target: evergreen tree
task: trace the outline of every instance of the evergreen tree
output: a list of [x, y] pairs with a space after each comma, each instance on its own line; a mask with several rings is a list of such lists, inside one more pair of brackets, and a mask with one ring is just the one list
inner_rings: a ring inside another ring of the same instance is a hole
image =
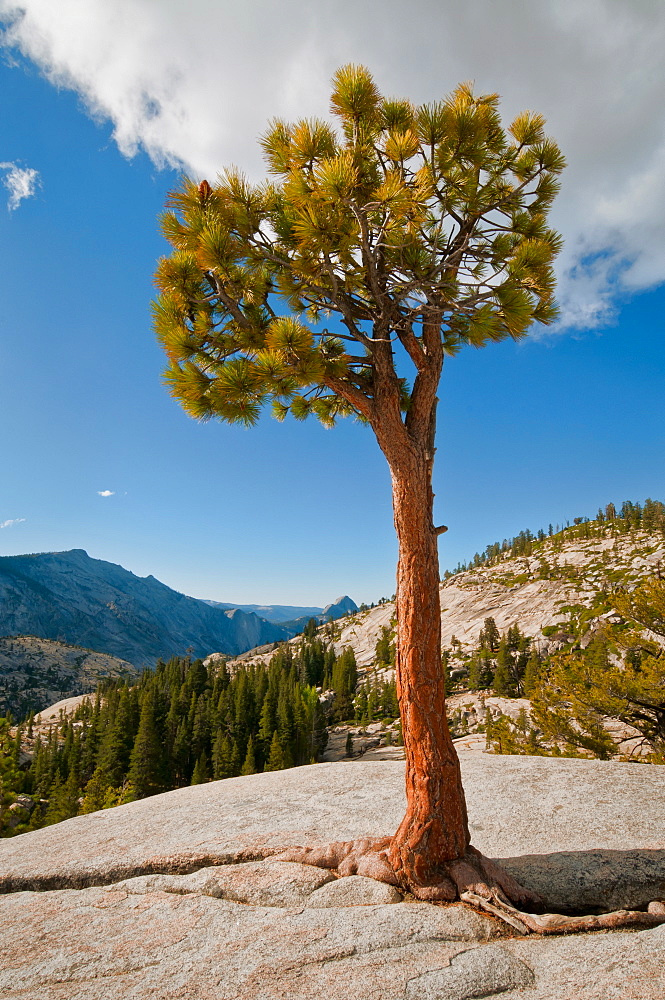
[[247, 751], [241, 770], [241, 775], [250, 775], [256, 773], [256, 755], [253, 736], [250, 736], [247, 746]]
[[147, 692], [143, 700], [138, 731], [131, 755], [128, 777], [135, 791], [137, 798], [142, 798], [163, 790], [162, 748], [159, 743], [155, 725], [153, 701]]
[[342, 720], [350, 717], [354, 711], [352, 701], [357, 682], [357, 669], [354, 652], [351, 647], [346, 647], [333, 666], [332, 685], [336, 695], [333, 710], [333, 717], [337, 720]]
[[80, 792], [79, 777], [76, 771], [72, 770], [65, 782], [58, 777], [50, 790], [49, 803], [44, 820], [44, 825], [50, 825], [76, 816], [79, 810], [79, 796]]
[[500, 696], [509, 696], [514, 693], [512, 673], [512, 654], [510, 649], [508, 640], [504, 637], [499, 644], [493, 681], [493, 687], [496, 694]]
[[[341, 128], [336, 132], [326, 121], [274, 122], [261, 141], [275, 184], [252, 186], [236, 171], [227, 171], [216, 186], [184, 180], [162, 222], [174, 253], [160, 263], [156, 279], [161, 295], [155, 307], [156, 329], [169, 357], [168, 378], [174, 395], [193, 416], [253, 424], [267, 402], [278, 416], [315, 414], [327, 425], [346, 413], [359, 416], [370, 425], [390, 466], [399, 549], [397, 670], [411, 702], [404, 710], [408, 766], [426, 770], [428, 778], [409, 780], [408, 816], [391, 848], [391, 861], [407, 883], [416, 870], [438, 872], [441, 859], [464, 856], [469, 841], [461, 784], [444, 715], [445, 690], [441, 673], [437, 532], [432, 517], [432, 474], [437, 393], [445, 356], [465, 346], [523, 337], [533, 321], [550, 322], [555, 316], [552, 263], [561, 241], [545, 222], [564, 162], [555, 144], [545, 136], [543, 118], [525, 112], [504, 132], [495, 95], [477, 97], [464, 85], [442, 103], [415, 108], [409, 101], [386, 101], [365, 68], [345, 66], [335, 74], [331, 106]], [[329, 313], [342, 322], [343, 336], [334, 336], [320, 321]], [[402, 376], [399, 349], [417, 373], [411, 387]], [[419, 740], [425, 731], [433, 742], [431, 753]], [[458, 802], [443, 815], [440, 802]]]
[[274, 732], [272, 739], [269, 754], [264, 770], [271, 771], [282, 770], [284, 767], [284, 760], [281, 746], [277, 732]]
[[[208, 782], [210, 779], [207, 757], [205, 751], [202, 751], [196, 762], [192, 776], [191, 785], [195, 785]], [[254, 773], [252, 772], [243, 772], [244, 773]]]
[[315, 637], [318, 626], [318, 624], [315, 618], [310, 618], [307, 623], [304, 630], [303, 629], [303, 634], [306, 638], [311, 639]]
[[[631, 628], [620, 625], [608, 628], [606, 638], [595, 637], [584, 650], [554, 654], [543, 668], [532, 695], [533, 717], [547, 740], [563, 746], [568, 753], [581, 752], [607, 760], [621, 751], [607, 732], [604, 722], [607, 717], [620, 720], [639, 732], [649, 752], [647, 758], [655, 763], [665, 763], [665, 653], [662, 647], [645, 637], [641, 629], [646, 628], [665, 639], [665, 581], [658, 578], [644, 581], [631, 592], [613, 594], [613, 602]], [[619, 662], [610, 658], [609, 642], [625, 654]]]
[[368, 701], [366, 688], [363, 686], [358, 691], [354, 700], [354, 711], [356, 722], [362, 722], [368, 718]]
[[94, 771], [90, 779], [85, 786], [84, 795], [80, 810], [81, 814], [88, 814], [103, 809], [107, 798], [107, 793], [110, 786], [107, 776], [102, 768], [98, 767]]
[[230, 749], [229, 764], [230, 776], [236, 776], [240, 774], [241, 766], [241, 757], [238, 745], [234, 739], [231, 739], [230, 744]]
[[487, 649], [492, 653], [496, 652], [499, 647], [500, 634], [494, 618], [489, 617], [484, 620], [484, 626], [479, 635], [479, 645]]
[[395, 649], [392, 639], [391, 629], [384, 625], [375, 646], [375, 660], [377, 664], [387, 666], [394, 665]]
[[353, 757], [353, 740], [352, 735], [350, 730], [347, 735], [345, 746], [345, 756], [349, 758]]
[[9, 830], [8, 824], [9, 816], [8, 810], [10, 805], [14, 803], [20, 788], [21, 778], [15, 758], [14, 744], [9, 731], [9, 720], [5, 717], [0, 717], [0, 834], [5, 833]]
[[99, 756], [99, 765], [107, 777], [109, 785], [119, 785], [127, 771], [136, 732], [134, 721], [135, 716], [132, 710], [132, 703], [135, 699], [135, 693], [130, 691], [128, 687], [124, 685], [119, 691], [111, 692], [110, 701], [105, 717], [105, 726], [101, 740]]
[[540, 675], [541, 662], [536, 649], [533, 649], [527, 661], [523, 681], [523, 692], [525, 697], [530, 698], [535, 689]]
[[325, 750], [328, 742], [327, 720], [325, 711], [317, 696], [315, 701], [312, 722], [312, 748], [315, 759], [318, 760]]

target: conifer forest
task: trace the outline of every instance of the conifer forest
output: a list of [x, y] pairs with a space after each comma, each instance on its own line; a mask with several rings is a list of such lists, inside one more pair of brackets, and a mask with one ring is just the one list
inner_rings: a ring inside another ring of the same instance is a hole
[[[34, 713], [9, 737], [9, 719], [0, 720], [0, 787], [8, 801], [20, 794], [42, 801], [43, 807], [32, 810], [30, 821], [2, 831], [17, 833], [182, 786], [316, 762], [327, 745], [327, 725], [354, 716], [357, 676], [355, 657], [350, 648], [336, 656], [332, 643], [309, 630], [295, 652], [287, 643], [277, 649], [268, 665], [239, 666], [229, 673], [223, 660], [205, 666], [202, 661], [178, 657], [144, 672], [138, 684], [119, 679], [106, 682], [61, 725], [50, 726], [45, 734], [34, 735]], [[360, 721], [398, 715], [394, 681], [362, 688]], [[21, 768], [21, 740], [31, 741], [32, 758], [28, 768]]]

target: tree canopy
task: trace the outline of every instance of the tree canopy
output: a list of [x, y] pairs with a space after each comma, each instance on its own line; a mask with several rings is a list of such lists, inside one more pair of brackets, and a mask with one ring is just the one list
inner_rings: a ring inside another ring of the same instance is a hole
[[[238, 170], [228, 169], [213, 186], [184, 178], [160, 224], [174, 252], [159, 263], [156, 279], [160, 294], [155, 306], [155, 328], [170, 360], [166, 375], [172, 393], [192, 416], [253, 424], [267, 402], [277, 417], [316, 415], [325, 425], [350, 412], [372, 423], [389, 375], [407, 423], [418, 418], [420, 396], [438, 374], [443, 357], [462, 347], [524, 336], [532, 322], [550, 323], [555, 315], [552, 263], [562, 240], [545, 222], [564, 160], [555, 143], [545, 135], [543, 117], [525, 111], [504, 130], [495, 94], [476, 96], [469, 85], [461, 85], [446, 100], [421, 106], [382, 97], [367, 69], [346, 65], [335, 74], [330, 108], [339, 128], [322, 120], [273, 121], [261, 141], [273, 181], [252, 185]], [[394, 377], [393, 350], [401, 346], [415, 368], [415, 380]]]

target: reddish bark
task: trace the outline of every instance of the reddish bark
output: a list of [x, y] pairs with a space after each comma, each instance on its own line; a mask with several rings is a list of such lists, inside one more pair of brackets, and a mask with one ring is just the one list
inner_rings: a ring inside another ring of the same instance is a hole
[[427, 459], [412, 453], [392, 465], [394, 516], [399, 545], [396, 606], [397, 614], [396, 679], [406, 758], [406, 813], [393, 839], [389, 857], [400, 882], [413, 886], [432, 885], [444, 877], [443, 862], [464, 858], [470, 842], [465, 801], [457, 755], [450, 736], [445, 714], [445, 684], [441, 661], [441, 637], [437, 537], [432, 519], [433, 497]]
[[441, 637], [437, 530], [433, 522], [432, 473], [435, 449], [436, 393], [443, 364], [443, 350], [438, 320], [424, 324], [421, 346], [413, 347], [417, 373], [406, 418], [401, 414], [399, 386], [388, 341], [380, 341], [375, 352], [375, 397], [370, 422], [391, 470], [394, 519], [399, 548], [396, 600], [397, 633], [396, 652], [396, 682], [406, 759], [406, 813], [391, 843], [388, 857], [399, 883], [415, 891], [438, 885], [437, 898], [456, 898], [458, 891], [445, 863], [467, 857], [469, 845], [467, 813], [457, 755], [450, 736], [445, 713], [445, 683], [441, 660]]
[[445, 680], [441, 662], [438, 539], [441, 529], [434, 528], [432, 480], [438, 386], [444, 360], [439, 317], [434, 314], [424, 325], [420, 342], [406, 329], [398, 333], [417, 370], [406, 416], [401, 409], [401, 385], [394, 366], [389, 326], [376, 324], [373, 351], [373, 400], [347, 393], [344, 387], [331, 382], [331, 389], [339, 392], [366, 417], [389, 464], [392, 479], [394, 519], [398, 540], [396, 678], [406, 759], [406, 814], [388, 846], [385, 839], [354, 841], [311, 851], [300, 848], [289, 852], [289, 859], [329, 865], [331, 856], [339, 857], [341, 874], [356, 872], [401, 885], [423, 900], [453, 900], [469, 890], [488, 900], [509, 901], [537, 907], [540, 901], [470, 846], [467, 813], [458, 760], [448, 729], [445, 710]]

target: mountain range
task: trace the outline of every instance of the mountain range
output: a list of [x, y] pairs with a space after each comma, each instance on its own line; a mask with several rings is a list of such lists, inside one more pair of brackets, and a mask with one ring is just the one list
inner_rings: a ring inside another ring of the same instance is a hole
[[319, 617], [323, 612], [322, 607], [306, 606], [264, 605], [249, 604], [245, 605], [219, 602], [208, 600], [206, 604], [225, 610], [237, 609], [247, 613], [255, 613], [260, 617], [274, 624], [280, 624], [293, 621], [300, 618]]
[[290, 631], [292, 635], [299, 634], [313, 617], [320, 625], [330, 620], [336, 620], [347, 615], [356, 613], [358, 608], [354, 601], [347, 596], [341, 596], [323, 608], [311, 606], [310, 607], [277, 605], [237, 605], [207, 600], [205, 603], [224, 610], [237, 609], [244, 612], [253, 613], [270, 622], [277, 624]]
[[251, 648], [288, 639], [302, 630], [307, 621], [319, 611], [336, 618], [357, 606], [348, 598], [342, 598], [326, 609], [266, 607], [273, 617], [300, 611], [316, 612], [305, 616], [301, 628], [297, 622], [288, 628], [242, 608], [192, 598], [175, 591], [151, 576], [140, 577], [116, 564], [92, 558], [82, 548], [62, 552], [0, 557], [0, 636], [32, 636], [76, 645], [117, 657], [137, 667], [153, 664], [157, 659], [180, 655], [204, 656], [215, 650], [235, 655]]

